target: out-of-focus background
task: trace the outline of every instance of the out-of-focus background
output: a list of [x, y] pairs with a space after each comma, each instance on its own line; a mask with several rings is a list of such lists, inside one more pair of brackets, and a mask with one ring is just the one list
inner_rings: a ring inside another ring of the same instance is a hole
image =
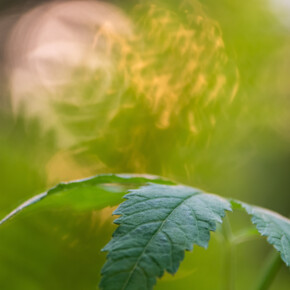
[[[96, 1], [15, 1], [1, 0], [0, 7], [0, 210], [1, 217], [27, 198], [44, 190], [60, 181], [65, 181], [101, 173], [120, 172], [157, 174], [225, 196], [229, 196], [272, 209], [286, 216], [290, 215], [290, 7], [288, 0], [255, 0], [249, 1], [225, 0]], [[48, 208], [22, 215], [0, 228], [0, 288], [4, 290], [95, 289], [100, 277], [100, 270], [106, 255], [99, 250], [109, 241], [113, 229], [110, 209], [101, 210], [68, 207]], [[156, 289], [222, 289], [224, 265], [223, 248], [213, 233], [208, 251], [195, 247], [193, 252], [188, 254], [174, 278], [168, 275], [158, 282]], [[236, 289], [248, 289], [258, 275], [270, 250], [263, 238], [236, 247]], [[290, 281], [289, 271], [283, 266], [271, 289], [276, 290], [289, 289]], [[248, 218], [241, 213], [234, 217], [230, 213], [230, 220], [234, 229], [250, 225]]]

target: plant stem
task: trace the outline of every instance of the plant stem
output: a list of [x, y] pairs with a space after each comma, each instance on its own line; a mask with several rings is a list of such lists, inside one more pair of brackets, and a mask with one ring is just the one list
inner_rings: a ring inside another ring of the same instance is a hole
[[232, 239], [232, 243], [235, 245], [237, 245], [253, 240], [257, 239], [261, 237], [258, 231], [254, 227], [251, 227], [244, 229], [234, 235], [233, 235]]
[[257, 287], [253, 288], [256, 290], [268, 290], [278, 272], [282, 264], [282, 261], [279, 253], [275, 249], [269, 256], [263, 269], [260, 277], [257, 284]]
[[224, 241], [225, 246], [224, 263], [224, 287], [221, 289], [228, 290], [234, 290], [234, 284], [235, 276], [234, 272], [235, 268], [234, 261], [234, 246], [232, 242], [232, 234], [231, 227], [227, 215], [224, 219], [223, 226]]

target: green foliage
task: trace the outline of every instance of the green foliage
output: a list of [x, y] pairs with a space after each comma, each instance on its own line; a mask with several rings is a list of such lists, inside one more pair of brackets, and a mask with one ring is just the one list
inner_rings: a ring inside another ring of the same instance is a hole
[[[90, 178], [73, 181], [59, 184], [45, 192], [33, 197], [22, 204], [0, 221], [0, 225], [25, 208], [42, 200], [53, 195], [58, 195], [51, 201], [50, 205], [56, 206], [57, 205], [70, 205], [75, 209], [91, 208], [98, 209], [115, 205], [121, 202], [121, 198], [124, 194], [124, 186], [139, 186], [149, 181], [156, 183], [171, 184], [174, 183], [158, 177], [149, 175], [145, 175], [107, 174], [100, 174], [102, 175], [97, 175]], [[123, 187], [116, 186], [122, 184]]]
[[[2, 224], [23, 209], [47, 197], [60, 196], [67, 196], [61, 202], [65, 202], [70, 199], [71, 204], [78, 208], [78, 202], [83, 207], [103, 208], [110, 205], [115, 205], [119, 203], [124, 192], [129, 189], [129, 193], [125, 195], [126, 201], [121, 204], [113, 214], [121, 216], [114, 221], [119, 226], [113, 235], [113, 237], [102, 251], [108, 251], [107, 260], [102, 270], [102, 278], [99, 288], [108, 290], [121, 289], [152, 289], [156, 282], [156, 277], [161, 278], [165, 270], [173, 275], [178, 269], [180, 263], [183, 259], [185, 250], [192, 250], [194, 244], [206, 248], [210, 239], [210, 231], [216, 231], [216, 223], [221, 223], [226, 211], [234, 209], [243, 209], [252, 217], [252, 221], [261, 235], [266, 236], [268, 241], [279, 252], [286, 265], [290, 266], [290, 220], [276, 213], [235, 200], [227, 200], [216, 195], [204, 193], [200, 190], [188, 186], [178, 185], [156, 176], [119, 174], [105, 174], [86, 179], [65, 183], [61, 183], [44, 193], [36, 196], [24, 203], [0, 221]], [[76, 195], [80, 194], [81, 198], [86, 198], [86, 192], [95, 195], [97, 199], [90, 199], [82, 202]], [[60, 200], [56, 200], [50, 205], [58, 205]]]
[[102, 271], [103, 277], [100, 285], [102, 289], [151, 289], [156, 282], [156, 277], [162, 277], [165, 269], [170, 273], [175, 273], [184, 257], [184, 250], [192, 250], [192, 244], [196, 244], [202, 247], [207, 247], [210, 236], [210, 231], [216, 230], [216, 222], [221, 222], [221, 217], [225, 216], [225, 210], [230, 210], [230, 203], [214, 195], [204, 194], [200, 191], [190, 187], [157, 185], [152, 184], [130, 192], [124, 197], [128, 199], [113, 213], [122, 216], [114, 222], [121, 225], [114, 234], [113, 238], [104, 250], [109, 252], [107, 261]]
[[[166, 0], [114, 1], [127, 15], [136, 33], [134, 39], [122, 43], [112, 34], [97, 30], [101, 45], [101, 59], [111, 65], [98, 67], [94, 72], [81, 65], [69, 81], [54, 90], [41, 89], [26, 94], [23, 113], [17, 118], [10, 108], [10, 95], [6, 96], [5, 88], [1, 89], [0, 108], [0, 153], [1, 175], [0, 218], [14, 206], [57, 182], [104, 172], [145, 172], [169, 177], [180, 182], [247, 201], [253, 200], [289, 216], [290, 132], [287, 125], [290, 120], [289, 76], [290, 45], [289, 30], [281, 27], [279, 19], [264, 1], [212, 0], [192, 0], [180, 1]], [[121, 203], [123, 194], [138, 184], [114, 184], [70, 188], [64, 192], [62, 188], [25, 210], [23, 215], [0, 228], [0, 288], [9, 290], [94, 289], [99, 282], [101, 269], [106, 255], [99, 250], [109, 241], [114, 226], [111, 222], [110, 209], [94, 210]], [[157, 289], [217, 289], [222, 278], [224, 245], [219, 247], [219, 232], [212, 235], [210, 246], [206, 252], [198, 247], [192, 253], [187, 253], [185, 260], [174, 278], [166, 274], [157, 285]], [[234, 279], [238, 290], [248, 289], [244, 281], [252, 282], [257, 275], [269, 246], [260, 239], [246, 245], [242, 244], [260, 233], [236, 230], [247, 214], [230, 215], [230, 221], [234, 226], [233, 239], [238, 248], [238, 274]], [[40, 66], [33, 66], [36, 75], [56, 68], [56, 78], [67, 63], [57, 58], [51, 62], [41, 59]], [[272, 289], [289, 290], [290, 275], [284, 267]], [[25, 112], [35, 101], [39, 102], [37, 119]], [[47, 125], [55, 116], [58, 121], [45, 137]], [[9, 39], [9, 25], [2, 14], [5, 33]], [[64, 27], [70, 23], [66, 17], [60, 20]], [[236, 96], [232, 99], [231, 92], [238, 88]], [[51, 108], [53, 116], [45, 114]], [[86, 28], [81, 25], [81, 31], [87, 33]], [[50, 100], [48, 106], [44, 106], [45, 100]], [[272, 196], [279, 191], [279, 198]], [[29, 51], [29, 61], [31, 54], [34, 48]], [[19, 73], [26, 67], [20, 67]]]
[[237, 201], [232, 202], [235, 207], [239, 206], [243, 208], [248, 214], [252, 216], [252, 222], [256, 227], [260, 234], [267, 237], [267, 241], [274, 246], [275, 249], [281, 253], [281, 258], [289, 268], [290, 264], [290, 220], [276, 213], [266, 209], [254, 206], [249, 205], [245, 203]]

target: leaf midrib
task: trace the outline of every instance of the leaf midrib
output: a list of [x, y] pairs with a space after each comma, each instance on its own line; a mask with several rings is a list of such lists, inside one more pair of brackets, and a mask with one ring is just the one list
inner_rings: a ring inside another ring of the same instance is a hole
[[159, 227], [146, 244], [143, 251], [142, 252], [139, 256], [136, 262], [132, 268], [128, 277], [123, 286], [121, 290], [125, 290], [125, 288], [128, 284], [133, 274], [137, 267], [140, 260], [146, 251], [149, 245], [157, 234], [160, 232], [165, 223], [170, 217], [174, 211], [178, 208], [185, 202], [191, 198], [197, 195], [202, 194], [200, 193], [191, 193], [193, 194], [189, 196], [182, 200], [168, 215], [160, 225]]

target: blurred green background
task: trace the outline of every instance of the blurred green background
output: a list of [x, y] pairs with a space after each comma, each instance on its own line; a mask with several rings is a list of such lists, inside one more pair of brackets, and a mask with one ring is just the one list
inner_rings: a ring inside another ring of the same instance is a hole
[[[282, 2], [222, 0], [163, 1], [89, 1], [48, 2], [43, 6], [32, 1], [10, 4], [5, 0], [1, 6], [0, 32], [2, 43], [1, 48], [0, 147], [0, 213], [2, 217], [24, 200], [59, 182], [109, 172], [147, 173], [160, 175], [228, 197], [232, 197], [271, 209], [290, 217], [290, 21], [290, 9], [281, 11], [273, 4]], [[0, 227], [0, 288], [5, 290], [74, 289], [95, 289], [100, 277], [100, 271], [106, 255], [99, 251], [109, 240], [114, 229], [110, 208], [100, 211], [70, 207], [48, 207], [23, 214]], [[223, 289], [224, 251], [217, 234], [213, 234], [208, 250], [195, 247], [193, 253], [188, 253], [177, 274], [173, 277], [167, 275], [157, 283], [156, 289]], [[267, 256], [271, 249], [263, 238], [237, 246], [235, 263], [236, 273], [235, 281], [236, 289], [249, 289], [258, 276]], [[289, 270], [283, 265], [271, 289], [285, 290], [290, 288]], [[234, 232], [251, 223], [243, 213], [230, 217]], [[56, 23], [61, 26], [50, 26], [46, 23]]]

